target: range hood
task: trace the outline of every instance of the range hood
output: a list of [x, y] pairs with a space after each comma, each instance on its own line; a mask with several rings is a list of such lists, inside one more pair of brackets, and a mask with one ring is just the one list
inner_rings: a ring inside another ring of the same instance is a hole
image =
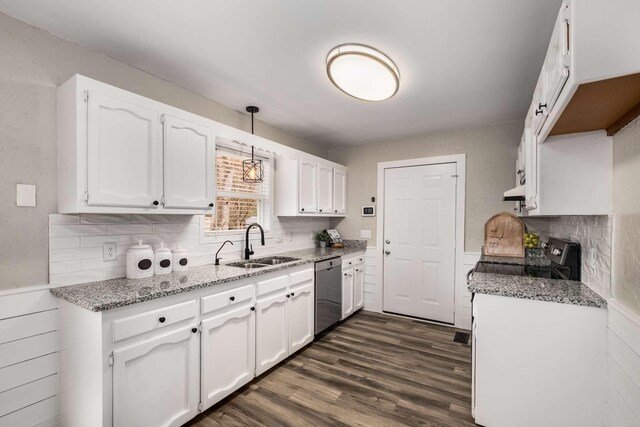
[[503, 200], [506, 201], [525, 201], [525, 185], [521, 185], [505, 192], [503, 196]]

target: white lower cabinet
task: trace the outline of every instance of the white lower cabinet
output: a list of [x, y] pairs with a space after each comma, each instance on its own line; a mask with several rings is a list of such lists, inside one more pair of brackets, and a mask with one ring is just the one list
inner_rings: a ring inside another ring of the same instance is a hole
[[259, 375], [274, 366], [281, 361], [288, 357], [288, 321], [287, 304], [289, 296], [287, 289], [285, 288], [266, 298], [259, 298], [256, 305], [257, 317], [256, 354], [256, 375]]
[[202, 321], [201, 330], [201, 394], [202, 410], [205, 410], [253, 379], [255, 372], [255, 330], [256, 320], [254, 302], [249, 302], [229, 311], [220, 313]]
[[65, 392], [60, 394], [60, 425], [73, 427], [96, 426], [159, 426], [166, 427], [181, 426], [199, 413], [218, 402], [313, 340], [314, 336], [314, 274], [313, 263], [261, 276], [261, 281], [250, 278], [100, 312], [87, 310], [64, 300], [60, 300], [59, 309], [61, 342], [65, 343], [65, 351], [60, 351], [60, 380]]
[[354, 310], [354, 293], [353, 295], [354, 287], [354, 272], [353, 268], [349, 268], [343, 271], [342, 288], [342, 320], [343, 320], [352, 314]]
[[343, 259], [342, 262], [343, 267], [342, 274], [342, 321], [360, 309], [364, 307], [364, 255]]
[[199, 353], [197, 328], [195, 324], [113, 351], [113, 425], [118, 427], [131, 426], [172, 426], [181, 425], [195, 416], [198, 410], [200, 382], [198, 365], [200, 357]]
[[364, 306], [364, 265], [359, 265], [354, 268], [354, 284], [353, 288], [354, 296], [354, 301], [353, 303], [355, 312]]

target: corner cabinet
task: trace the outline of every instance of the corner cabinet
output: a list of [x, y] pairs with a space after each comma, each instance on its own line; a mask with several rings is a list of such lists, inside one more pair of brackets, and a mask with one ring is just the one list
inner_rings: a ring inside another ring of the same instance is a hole
[[286, 217], [298, 216], [337, 217], [345, 217], [347, 201], [346, 199], [347, 171], [345, 167], [322, 159], [308, 156], [293, 158], [282, 156], [276, 156], [275, 163], [275, 210], [277, 216]]
[[58, 204], [60, 213], [173, 213], [200, 214], [213, 211], [215, 199], [215, 135], [212, 121], [100, 82], [77, 75], [59, 87], [57, 92], [58, 112]]
[[65, 344], [65, 351], [60, 353], [61, 364], [60, 381], [65, 384], [65, 393], [60, 395], [60, 425], [73, 427], [94, 426], [162, 426], [167, 427], [180, 426], [245, 385], [262, 373], [310, 343], [314, 337], [314, 272], [313, 263], [287, 269], [100, 312], [88, 310], [61, 299], [59, 309], [61, 339]]

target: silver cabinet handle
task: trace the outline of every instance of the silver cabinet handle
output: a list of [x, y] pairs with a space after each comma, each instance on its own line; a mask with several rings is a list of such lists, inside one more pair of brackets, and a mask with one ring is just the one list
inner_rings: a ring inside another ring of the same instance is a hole
[[387, 255], [390, 255], [390, 251], [385, 251], [386, 256]]

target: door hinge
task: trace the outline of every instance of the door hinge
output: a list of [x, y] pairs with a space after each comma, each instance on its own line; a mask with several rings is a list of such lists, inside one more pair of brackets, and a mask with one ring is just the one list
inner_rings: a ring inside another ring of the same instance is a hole
[[202, 402], [199, 402], [198, 405], [198, 411], [199, 413], [203, 411], [203, 407]]
[[202, 322], [200, 322], [197, 327], [198, 329], [198, 333], [200, 333], [201, 335], [202, 331]]
[[163, 208], [164, 207], [166, 206], [166, 198], [164, 195], [161, 200]]
[[83, 94], [83, 100], [84, 102], [88, 102], [89, 98], [89, 91], [87, 90], [85, 90]]
[[114, 366], [114, 354], [115, 353], [111, 352], [108, 357], [109, 368]]
[[84, 196], [84, 202], [88, 203], [89, 201], [89, 193], [85, 191]]
[[164, 114], [162, 114], [160, 120], [162, 124], [165, 124], [166, 120], [166, 115]]

